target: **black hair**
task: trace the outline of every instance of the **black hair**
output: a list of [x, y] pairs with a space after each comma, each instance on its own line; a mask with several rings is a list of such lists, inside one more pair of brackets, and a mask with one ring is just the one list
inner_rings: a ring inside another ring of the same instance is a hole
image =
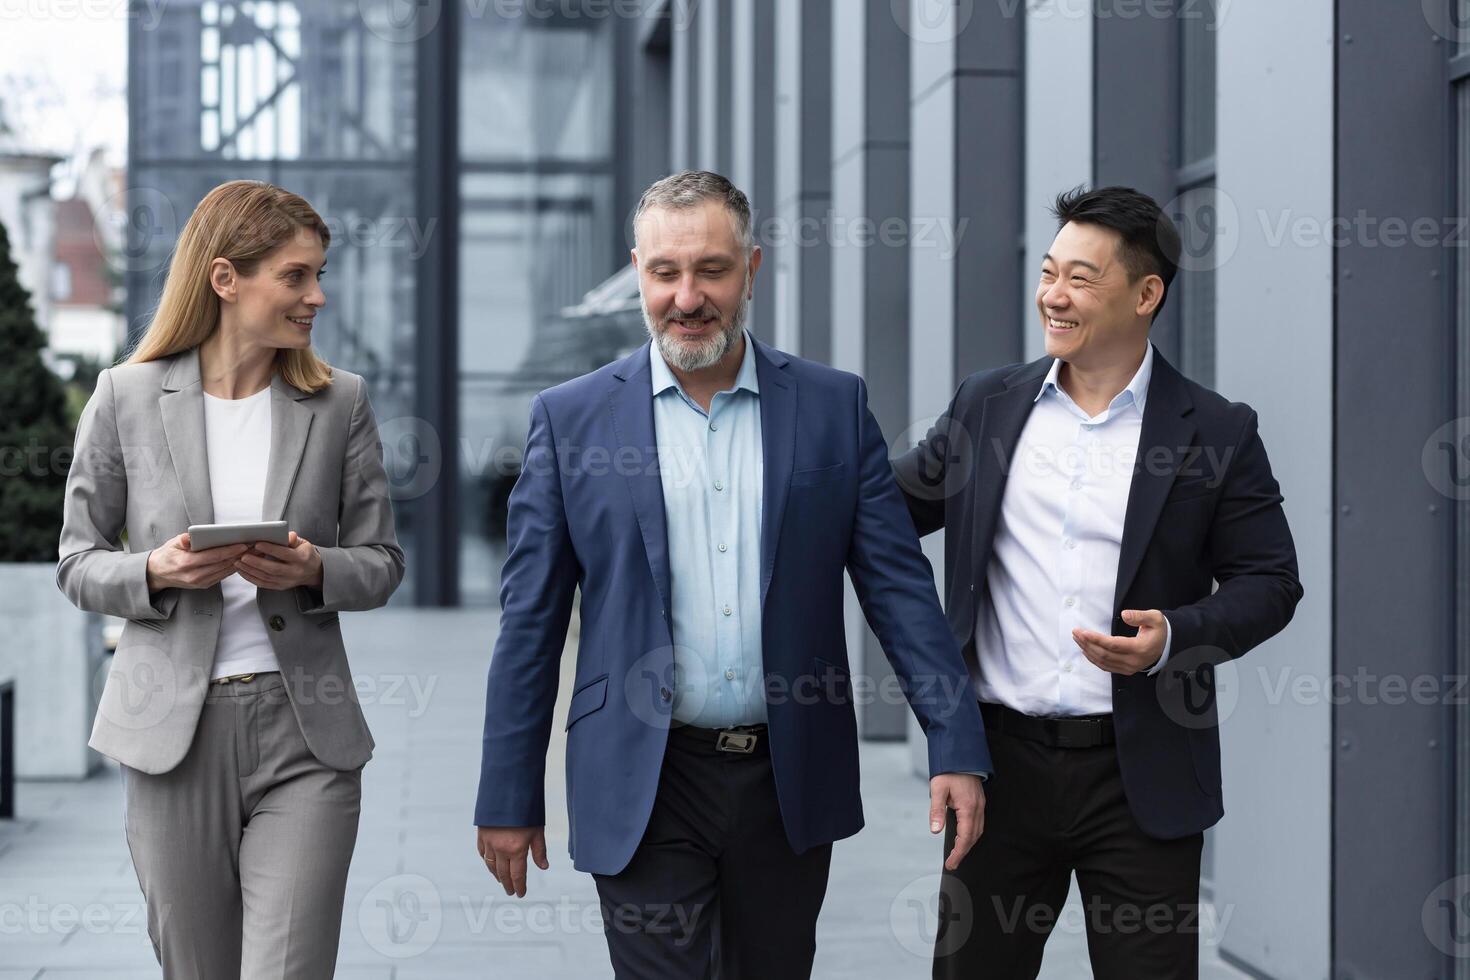
[[1164, 283], [1164, 294], [1152, 315], [1155, 320], [1163, 307], [1176, 274], [1181, 251], [1180, 236], [1175, 226], [1153, 198], [1135, 189], [1121, 186], [1110, 186], [1091, 190], [1078, 187], [1057, 196], [1051, 210], [1060, 228], [1071, 222], [1097, 225], [1114, 231], [1121, 237], [1120, 258], [1132, 282], [1150, 274], [1157, 274]]

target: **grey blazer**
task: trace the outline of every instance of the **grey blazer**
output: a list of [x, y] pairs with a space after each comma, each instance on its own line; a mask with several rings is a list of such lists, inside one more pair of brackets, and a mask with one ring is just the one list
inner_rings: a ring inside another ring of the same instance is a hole
[[[198, 355], [195, 348], [158, 361], [116, 366], [103, 371], [78, 427], [66, 494], [56, 582], [78, 608], [128, 619], [106, 680], [89, 745], [128, 766], [148, 773], [165, 773], [180, 763], [190, 747], [204, 702], [219, 633], [222, 589], [166, 589], [150, 595], [146, 580], [147, 554], [190, 526], [213, 522]], [[334, 368], [332, 384], [314, 395], [298, 390], [276, 375], [272, 378], [271, 435], [263, 520], [281, 520], [320, 549], [323, 567], [322, 589], [259, 590], [257, 602], [307, 745], [320, 762], [339, 771], [359, 768], [370, 758], [374, 744], [357, 700], [338, 621], [338, 612], [383, 606], [402, 579], [405, 558], [397, 542], [376, 424], [362, 377]]]

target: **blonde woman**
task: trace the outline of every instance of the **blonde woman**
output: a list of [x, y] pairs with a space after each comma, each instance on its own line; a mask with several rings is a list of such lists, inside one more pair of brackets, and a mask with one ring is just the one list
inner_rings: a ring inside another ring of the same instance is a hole
[[[374, 747], [352, 685], [337, 615], [384, 605], [403, 575], [376, 427], [363, 378], [328, 366], [310, 347], [314, 317], [326, 301], [320, 283], [330, 237], [324, 221], [302, 198], [269, 184], [237, 180], [217, 187], [201, 202], [181, 233], [155, 318], [128, 361], [103, 372], [79, 426], [65, 501], [57, 584], [78, 607], [127, 619], [102, 696], [89, 744], [123, 766], [126, 835], [147, 905], [149, 933], [166, 978], [325, 978], [334, 972], [347, 871], [358, 827], [362, 770]], [[254, 543], [193, 550], [186, 529], [193, 524], [288, 521], [289, 545]]]

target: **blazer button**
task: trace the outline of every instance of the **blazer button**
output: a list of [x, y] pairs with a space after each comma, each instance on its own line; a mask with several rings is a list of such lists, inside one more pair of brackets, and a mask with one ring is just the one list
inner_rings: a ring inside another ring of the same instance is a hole
[[269, 627], [274, 631], [284, 631], [286, 623], [283, 617], [279, 615], [273, 615], [269, 621]]

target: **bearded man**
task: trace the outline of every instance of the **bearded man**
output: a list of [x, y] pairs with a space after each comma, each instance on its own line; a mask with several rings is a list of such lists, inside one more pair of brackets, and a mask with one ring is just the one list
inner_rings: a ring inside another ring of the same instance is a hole
[[582, 589], [580, 642], [568, 715], [566, 759], [571, 858], [596, 879], [612, 964], [618, 978], [778, 978], [809, 978], [833, 842], [862, 828], [856, 724], [842, 613], [845, 570], [926, 734], [930, 779], [929, 830], [943, 830], [949, 809], [957, 831], [949, 867], [957, 866], [981, 832], [989, 752], [963, 659], [949, 630], [861, 378], [759, 344], [743, 327], [761, 260], [745, 195], [717, 173], [685, 172], [660, 180], [645, 192], [635, 215], [635, 263], [650, 341], [629, 357], [537, 395], [532, 405], [524, 469], [510, 498], [500, 631], [489, 668], [477, 825], [479, 854], [509, 894], [526, 894], [527, 854], [546, 869], [544, 778], [562, 652], [576, 588]]

